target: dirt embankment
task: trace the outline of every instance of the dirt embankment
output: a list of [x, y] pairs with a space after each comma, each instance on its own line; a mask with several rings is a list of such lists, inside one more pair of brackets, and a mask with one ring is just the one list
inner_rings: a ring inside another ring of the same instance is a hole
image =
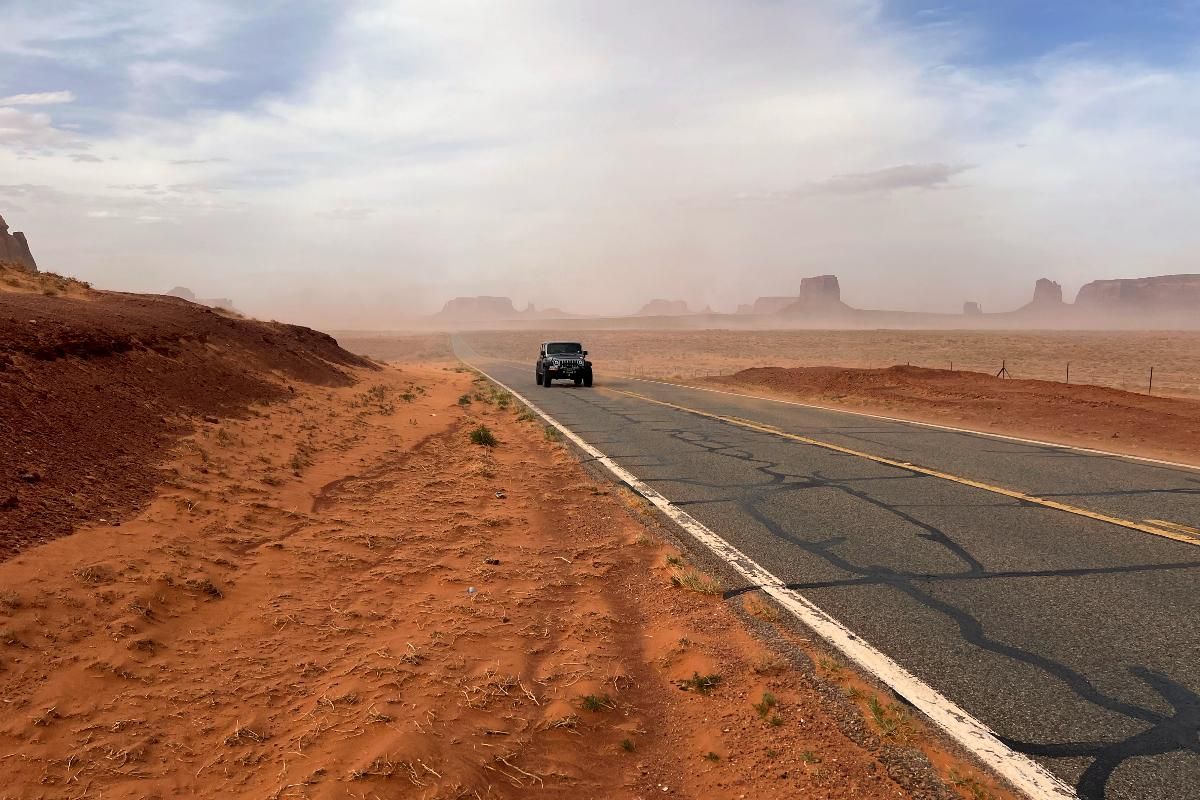
[[161, 477], [157, 467], [173, 443], [203, 417], [242, 414], [253, 403], [269, 402], [289, 395], [289, 381], [343, 386], [354, 381], [351, 368], [369, 368], [369, 362], [340, 348], [330, 336], [302, 327], [240, 319], [170, 297], [99, 292], [53, 275], [0, 274], [0, 479], [0, 560], [25, 547], [69, 533], [77, 524], [88, 521], [119, 522], [150, 497]]
[[701, 385], [871, 412], [922, 421], [1196, 464], [1200, 462], [1200, 400], [1153, 396], [1100, 387], [1033, 380], [1003, 379], [984, 373], [899, 366], [885, 369], [851, 369], [832, 367], [793, 368], [771, 367], [746, 369], [729, 376], [706, 378]]
[[[0, 563], [0, 754], [6, 779], [0, 797], [391, 797], [414, 798], [638, 797], [866, 799], [1003, 796], [983, 776], [939, 754], [915, 719], [829, 659], [814, 670], [799, 639], [753, 591], [722, 596], [718, 586], [664, 540], [644, 504], [593, 478], [518, 404], [461, 371], [408, 367], [377, 372], [358, 387], [299, 387], [295, 397], [257, 414], [202, 427], [175, 450], [168, 481], [149, 505], [119, 528], [96, 524]], [[484, 423], [497, 446], [472, 445], [469, 433]], [[776, 639], [752, 637], [740, 614]]]

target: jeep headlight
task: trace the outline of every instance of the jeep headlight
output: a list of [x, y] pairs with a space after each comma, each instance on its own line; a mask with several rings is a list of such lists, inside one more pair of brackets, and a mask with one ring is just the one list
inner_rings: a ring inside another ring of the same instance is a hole
[[558, 359], [555, 358], [551, 358], [549, 362], [551, 367], [558, 367], [560, 363]]

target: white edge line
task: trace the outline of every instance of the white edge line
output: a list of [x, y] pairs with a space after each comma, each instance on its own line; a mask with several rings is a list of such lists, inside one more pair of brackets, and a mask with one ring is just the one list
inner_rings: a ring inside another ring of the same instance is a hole
[[799, 593], [786, 587], [782, 581], [749, 557], [563, 425], [522, 395], [478, 367], [474, 367], [530, 408], [621, 481], [645, 498], [753, 585], [757, 586], [855, 664], [882, 682], [920, 711], [954, 740], [1021, 792], [1034, 799], [1079, 800], [1074, 790], [1035, 761], [1010, 749], [985, 725], [861, 638]]
[[624, 375], [626, 379], [684, 389], [690, 389], [737, 397], [815, 409], [831, 412], [912, 425], [959, 433], [969, 434], [1022, 443], [1130, 460], [1195, 471], [1200, 469], [1200, 465], [1196, 465], [1059, 443], [1030, 439], [991, 432], [968, 429], [909, 419], [899, 418], [766, 396], [749, 394]]

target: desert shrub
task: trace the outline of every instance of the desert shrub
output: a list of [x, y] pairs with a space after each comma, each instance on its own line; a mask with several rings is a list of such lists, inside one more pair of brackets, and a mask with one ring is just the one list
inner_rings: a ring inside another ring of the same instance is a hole
[[487, 447], [493, 447], [497, 445], [497, 440], [494, 435], [486, 425], [480, 425], [470, 432], [470, 439], [472, 443]]

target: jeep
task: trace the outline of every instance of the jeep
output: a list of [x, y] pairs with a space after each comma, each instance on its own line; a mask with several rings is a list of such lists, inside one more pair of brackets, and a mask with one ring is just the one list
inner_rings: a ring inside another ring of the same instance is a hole
[[535, 378], [538, 385], [549, 388], [554, 379], [571, 379], [576, 386], [592, 387], [593, 383], [592, 363], [585, 358], [588, 354], [578, 342], [547, 342], [541, 344], [540, 352], [535, 367]]

